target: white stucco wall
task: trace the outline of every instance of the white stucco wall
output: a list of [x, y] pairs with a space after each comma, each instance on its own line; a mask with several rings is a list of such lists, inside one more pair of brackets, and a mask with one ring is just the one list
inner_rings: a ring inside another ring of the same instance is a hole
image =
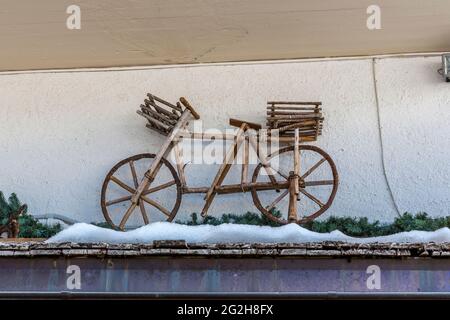
[[[225, 128], [229, 117], [249, 119], [255, 122], [264, 122], [266, 100], [284, 100], [323, 101], [325, 117], [324, 131], [317, 144], [333, 157], [339, 170], [341, 183], [334, 204], [324, 215], [364, 216], [385, 221], [392, 220], [396, 215], [383, 174], [371, 59], [204, 66], [138, 70], [17, 74], [0, 74], [0, 189], [7, 193], [16, 192], [34, 214], [57, 213], [88, 222], [104, 220], [99, 205], [100, 190], [105, 174], [118, 160], [137, 153], [157, 151], [163, 140], [145, 127], [145, 121], [135, 113], [148, 91], [173, 101], [181, 96], [187, 97], [197, 109], [208, 126]], [[386, 171], [399, 211], [425, 211], [434, 216], [450, 214], [450, 87], [436, 71], [440, 66], [440, 57], [377, 58], [376, 71]], [[255, 211], [250, 194], [219, 196], [211, 208], [211, 213]], [[201, 196], [185, 195], [177, 219], [202, 209]], [[199, 179], [194, 183], [208, 185], [214, 170], [196, 170], [191, 168], [189, 178]]]

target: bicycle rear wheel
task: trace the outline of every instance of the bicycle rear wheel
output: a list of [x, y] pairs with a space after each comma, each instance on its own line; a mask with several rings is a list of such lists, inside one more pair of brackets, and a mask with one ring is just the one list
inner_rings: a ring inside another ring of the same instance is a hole
[[[330, 156], [320, 148], [309, 145], [299, 145], [300, 161], [299, 194], [296, 201], [298, 216], [296, 223], [303, 224], [313, 220], [325, 212], [331, 205], [335, 197], [337, 190], [339, 181], [336, 167]], [[255, 187], [252, 188], [252, 195], [255, 206], [265, 215], [273, 221], [281, 224], [285, 224], [289, 223], [288, 218], [289, 200], [290, 201], [288, 184], [290, 172], [294, 170], [294, 147], [290, 146], [281, 149], [268, 156], [267, 160], [277, 181], [285, 183], [286, 188], [276, 191], [275, 189], [265, 190], [259, 190]], [[261, 163], [255, 168], [252, 180], [253, 183], [261, 182], [266, 183], [270, 182], [269, 178]]]

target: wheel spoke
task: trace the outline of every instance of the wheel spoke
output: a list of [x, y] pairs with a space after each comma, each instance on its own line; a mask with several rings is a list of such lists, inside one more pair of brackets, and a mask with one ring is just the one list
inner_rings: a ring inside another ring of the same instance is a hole
[[142, 201], [143, 200], [152, 206], [156, 208], [166, 215], [166, 216], [170, 216], [171, 213], [166, 209], [156, 202], [148, 198], [143, 195], [141, 197]]
[[114, 182], [124, 189], [131, 193], [135, 193], [135, 189], [134, 189], [123, 182], [117, 178], [111, 175], [110, 180]]
[[130, 161], [129, 163], [133, 178], [135, 188], [139, 187], [137, 186], [139, 185], [137, 176], [136, 171], [134, 164], [134, 161]]
[[289, 192], [289, 189], [286, 189], [283, 193], [276, 198], [269, 206], [266, 206], [266, 210], [270, 212]]
[[145, 195], [156, 192], [169, 187], [177, 183], [175, 182], [177, 181], [173, 180], [158, 186], [151, 188], [150, 188], [143, 192], [143, 195]]
[[149, 220], [148, 216], [146, 212], [144, 203], [141, 201], [140, 200], [140, 205], [139, 203], [141, 213], [145, 224], [149, 224]]
[[[135, 187], [136, 188], [138, 188], [139, 184], [137, 175], [136, 170], [134, 165], [134, 161], [130, 161], [129, 163], [132, 174]], [[146, 212], [144, 203], [141, 200], [139, 204], [139, 205], [142, 216], [145, 224], [149, 224], [149, 221], [148, 216]]]
[[278, 170], [271, 168], [274, 170], [281, 176], [285, 179], [288, 180], [289, 176], [288, 178], [288, 175], [287, 175], [282, 172], [280, 171], [282, 170]]
[[137, 206], [136, 203], [132, 203], [131, 205], [126, 212], [119, 225], [119, 228], [122, 230], [124, 230], [125, 225], [128, 219], [136, 207]]
[[305, 179], [307, 177], [314, 171], [324, 162], [327, 160], [324, 158], [323, 158], [320, 160], [301, 176], [301, 179]]
[[306, 186], [304, 187], [317, 186], [332, 185], [334, 184], [334, 180], [321, 180], [319, 181], [305, 181], [304, 185]]
[[119, 203], [126, 201], [131, 200], [132, 196], [127, 196], [123, 197], [109, 201], [105, 203], [105, 206], [108, 206]]
[[300, 187], [299, 191], [306, 196], [315, 203], [321, 208], [325, 205], [318, 199], [303, 189], [301, 188]]

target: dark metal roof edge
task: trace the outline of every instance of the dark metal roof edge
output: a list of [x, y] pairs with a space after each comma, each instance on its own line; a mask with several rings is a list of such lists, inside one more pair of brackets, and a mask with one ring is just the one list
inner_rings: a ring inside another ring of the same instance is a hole
[[208, 292], [76, 292], [72, 291], [50, 292], [24, 291], [14, 291], [6, 292], [4, 291], [0, 293], [0, 299], [61, 299], [65, 300], [69, 299], [213, 299], [280, 299], [329, 299], [333, 300], [340, 299], [360, 299], [364, 300], [371, 299], [392, 299], [396, 300], [407, 299], [441, 299], [450, 300], [450, 292], [300, 292]]

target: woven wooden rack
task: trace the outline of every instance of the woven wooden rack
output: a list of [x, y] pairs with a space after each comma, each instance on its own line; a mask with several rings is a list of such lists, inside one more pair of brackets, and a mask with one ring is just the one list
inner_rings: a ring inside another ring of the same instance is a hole
[[148, 93], [147, 95], [148, 99], [144, 99], [144, 104], [139, 105], [141, 110], [136, 111], [138, 114], [142, 116], [148, 120], [147, 127], [163, 135], [167, 136], [172, 130], [177, 123], [180, 118], [183, 111], [181, 104], [178, 102], [175, 104], [166, 101], [152, 94]]

